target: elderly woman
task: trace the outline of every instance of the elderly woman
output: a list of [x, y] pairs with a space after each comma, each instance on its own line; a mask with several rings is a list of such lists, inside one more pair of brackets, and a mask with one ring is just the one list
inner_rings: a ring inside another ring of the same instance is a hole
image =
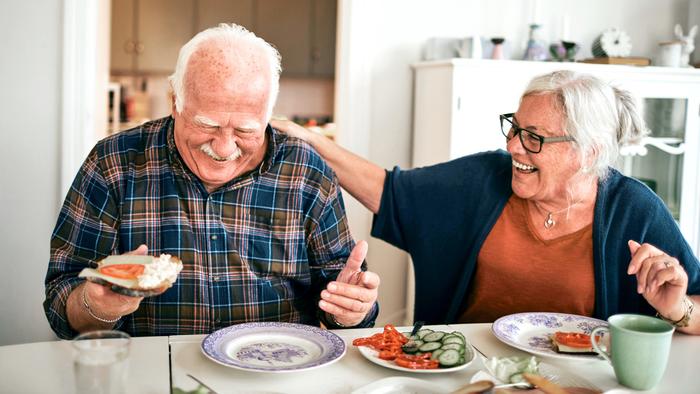
[[612, 169], [622, 145], [638, 142], [647, 131], [630, 94], [593, 77], [568, 71], [558, 71], [533, 79], [522, 96], [517, 113], [500, 115], [501, 128], [507, 142], [507, 151], [484, 152], [425, 168], [387, 171], [290, 122], [276, 122], [272, 125], [311, 143], [337, 172], [341, 185], [375, 214], [372, 234], [410, 253], [416, 272], [416, 318], [433, 322], [488, 322], [508, 314], [527, 311], [553, 311], [605, 318], [616, 313], [657, 314], [688, 333], [700, 333], [700, 315], [693, 309], [700, 297], [686, 294], [700, 294], [700, 264], [664, 204], [647, 186]]

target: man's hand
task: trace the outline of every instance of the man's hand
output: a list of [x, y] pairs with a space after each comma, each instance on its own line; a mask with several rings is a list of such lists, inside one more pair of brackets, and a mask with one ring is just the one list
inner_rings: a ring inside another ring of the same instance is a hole
[[[82, 332], [95, 329], [105, 328], [106, 323], [98, 321], [89, 315], [83, 304], [83, 291], [85, 291], [85, 297], [92, 313], [101, 318], [111, 320], [132, 313], [137, 310], [143, 297], [132, 297], [119, 294], [112, 291], [106, 287], [86, 280], [85, 283], [77, 287], [71, 292], [66, 306], [70, 325], [77, 331]], [[147, 245], [140, 245], [136, 250], [126, 253], [128, 255], [146, 255], [148, 251]]]
[[637, 292], [642, 295], [657, 312], [668, 319], [675, 320], [680, 320], [684, 314], [683, 298], [686, 294], [688, 283], [688, 278], [687, 274], [677, 259], [672, 257], [650, 244], [641, 244], [631, 239], [628, 243], [632, 257], [627, 271], [628, 275], [637, 275]]
[[361, 271], [361, 266], [367, 254], [368, 248], [367, 242], [361, 240], [353, 249], [346, 263], [345, 267], [334, 281], [329, 283], [321, 293], [321, 300], [318, 306], [326, 313], [334, 316], [337, 322], [345, 326], [353, 326], [359, 324], [371, 310], [377, 298], [380, 279], [378, 275], [369, 271]]

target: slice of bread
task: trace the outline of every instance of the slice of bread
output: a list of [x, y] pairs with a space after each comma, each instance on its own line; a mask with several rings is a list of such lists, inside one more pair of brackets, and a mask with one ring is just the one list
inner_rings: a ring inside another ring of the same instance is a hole
[[[177, 276], [182, 268], [182, 262], [176, 257], [168, 255], [161, 255], [160, 257], [148, 256], [124, 255], [114, 255], [97, 262], [98, 268], [86, 268], [82, 270], [78, 276], [97, 283], [104, 284], [111, 284], [110, 288], [127, 295], [146, 293], [144, 294], [161, 293], [171, 286], [175, 281]], [[120, 278], [105, 274], [99, 269], [112, 265], [122, 265], [135, 264], [147, 266], [157, 261], [161, 262], [166, 258], [176, 272], [175, 277], [165, 278], [156, 282], [151, 281], [148, 286], [140, 285], [140, 277], [132, 279]]]
[[561, 332], [557, 331], [552, 337], [552, 341], [555, 351], [559, 353], [574, 354], [596, 354], [596, 353], [591, 344], [590, 335], [584, 333], [574, 332]]

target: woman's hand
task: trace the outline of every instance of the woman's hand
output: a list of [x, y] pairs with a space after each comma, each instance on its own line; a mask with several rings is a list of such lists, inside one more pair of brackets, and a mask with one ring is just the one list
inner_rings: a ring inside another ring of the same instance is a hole
[[636, 275], [638, 284], [636, 289], [659, 314], [670, 320], [680, 320], [686, 311], [683, 304], [683, 299], [686, 295], [688, 280], [687, 274], [677, 259], [672, 257], [652, 245], [646, 243], [641, 245], [631, 239], [628, 243], [632, 257], [627, 271], [628, 275]]
[[274, 128], [287, 134], [288, 136], [298, 138], [306, 142], [310, 142], [310, 138], [315, 134], [313, 132], [291, 121], [287, 120], [278, 120], [274, 119], [270, 121], [270, 125]]

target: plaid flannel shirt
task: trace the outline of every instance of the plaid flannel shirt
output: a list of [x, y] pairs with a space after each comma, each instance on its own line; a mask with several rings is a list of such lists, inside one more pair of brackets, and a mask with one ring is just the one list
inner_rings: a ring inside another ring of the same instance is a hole
[[[101, 140], [86, 159], [68, 192], [52, 236], [50, 259], [45, 284], [46, 297], [44, 308], [52, 329], [62, 338], [70, 338], [76, 334], [67, 321], [65, 306], [69, 293], [84, 280], [76, 274], [108, 255], [126, 253], [145, 243], [151, 256], [166, 253], [179, 257], [185, 266], [173, 286], [160, 296], [144, 298], [137, 311], [122, 318], [115, 327], [136, 336], [152, 335], [202, 334], [237, 323], [253, 321], [282, 321], [318, 325], [321, 314], [317, 306], [321, 289], [339, 274], [354, 244], [347, 223], [342, 199], [334, 173], [314, 150], [300, 140], [289, 138], [268, 126], [266, 156], [259, 168], [235, 179], [210, 194], [185, 164], [175, 148], [172, 117], [166, 117]], [[372, 326], [378, 310], [373, 309], [361, 326]]]

